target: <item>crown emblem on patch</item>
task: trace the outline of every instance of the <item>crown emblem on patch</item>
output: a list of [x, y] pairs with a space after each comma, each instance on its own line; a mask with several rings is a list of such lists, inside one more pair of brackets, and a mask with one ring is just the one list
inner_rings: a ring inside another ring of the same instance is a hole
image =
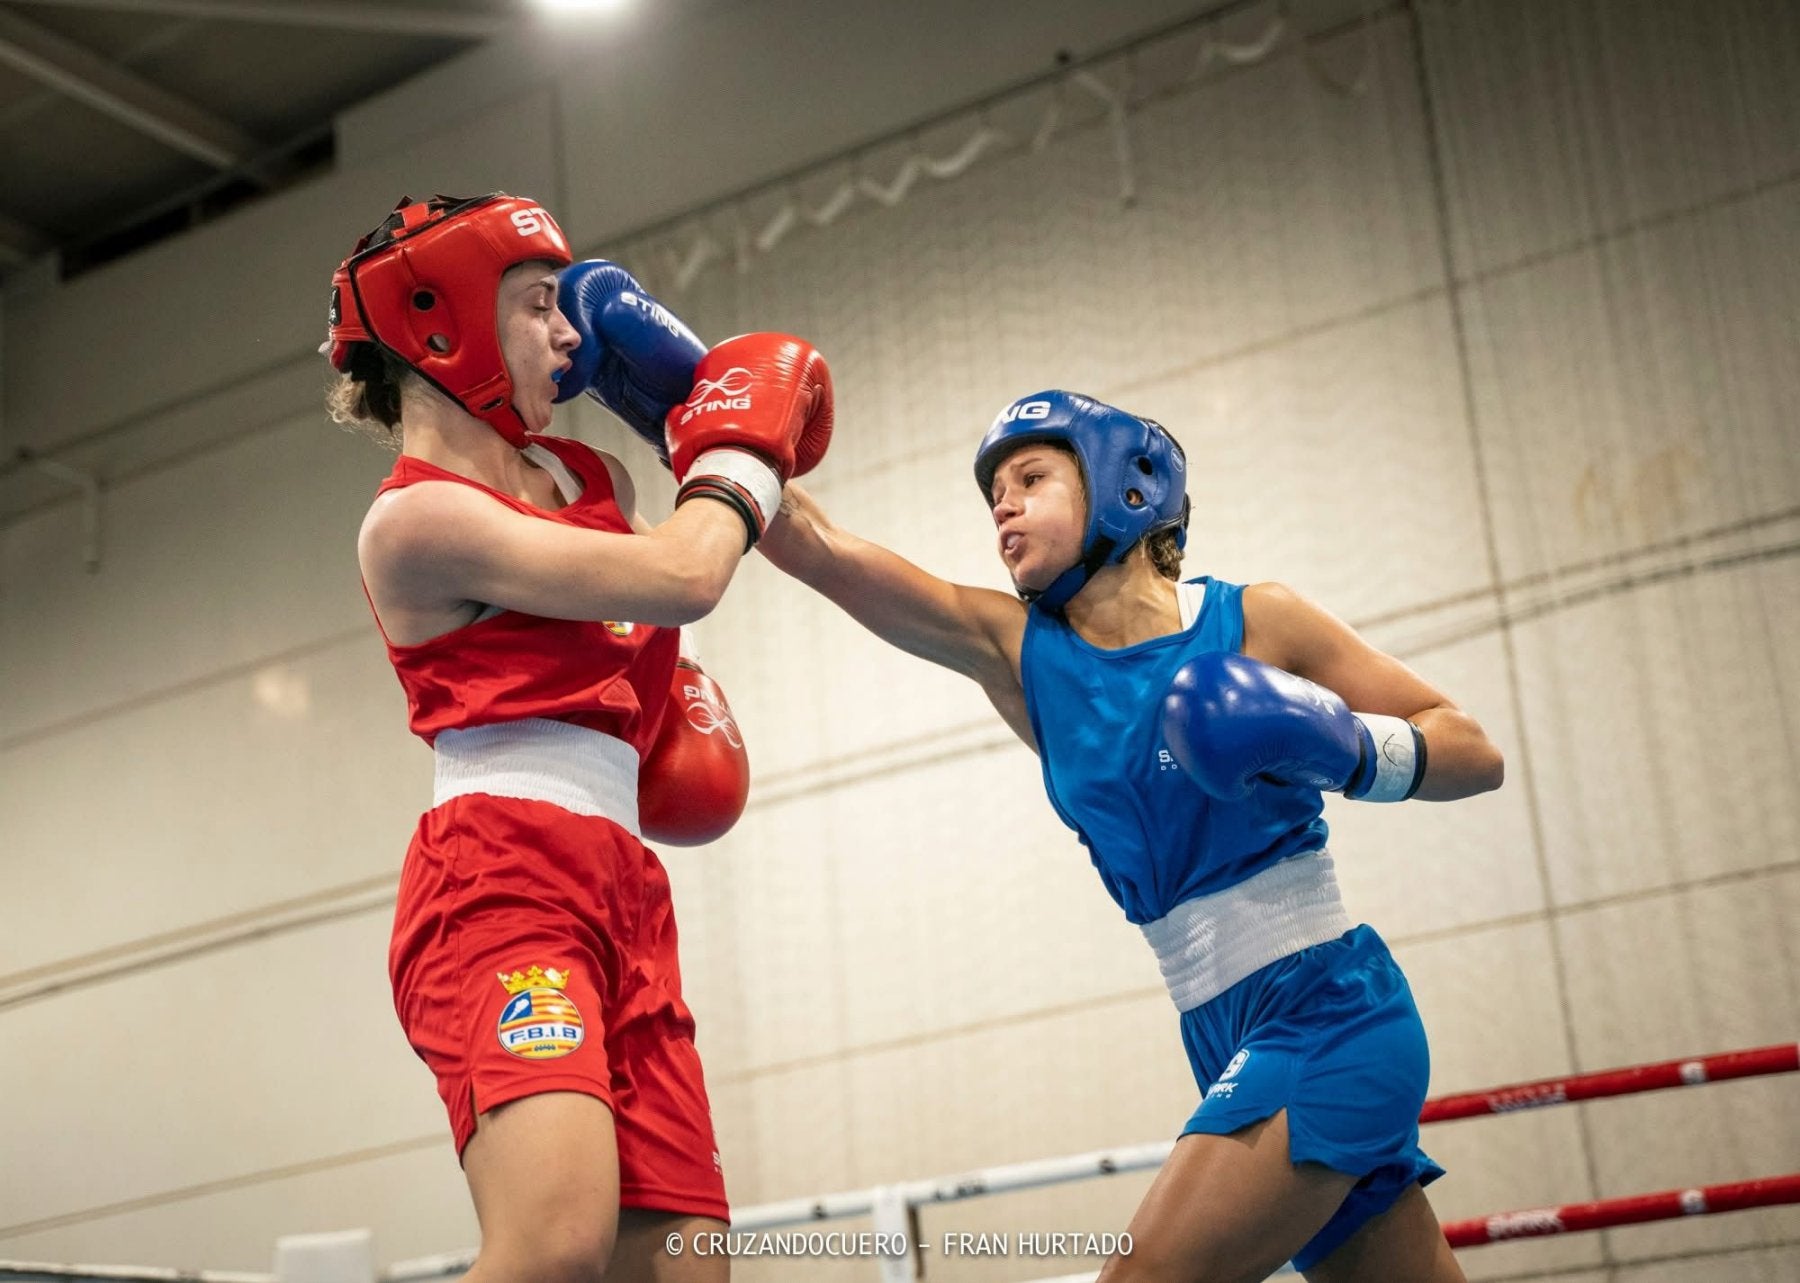
[[497, 973], [498, 978], [510, 995], [536, 989], [564, 990], [570, 979], [570, 973], [553, 968], [545, 969], [534, 964], [523, 972]]

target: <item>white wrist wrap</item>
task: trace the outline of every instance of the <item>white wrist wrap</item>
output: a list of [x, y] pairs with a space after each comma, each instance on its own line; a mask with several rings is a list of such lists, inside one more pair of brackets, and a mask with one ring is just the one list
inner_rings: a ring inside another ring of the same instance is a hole
[[1426, 760], [1423, 737], [1414, 725], [1405, 719], [1385, 715], [1352, 713], [1371, 734], [1375, 756], [1375, 773], [1373, 779], [1355, 799], [1370, 802], [1394, 802], [1406, 800], [1414, 794], [1424, 775]]
[[737, 449], [720, 448], [707, 451], [697, 457], [683, 481], [684, 485], [702, 476], [717, 477], [734, 485], [750, 499], [761, 516], [762, 528], [766, 529], [779, 510], [782, 483], [779, 475], [773, 467], [752, 454]]

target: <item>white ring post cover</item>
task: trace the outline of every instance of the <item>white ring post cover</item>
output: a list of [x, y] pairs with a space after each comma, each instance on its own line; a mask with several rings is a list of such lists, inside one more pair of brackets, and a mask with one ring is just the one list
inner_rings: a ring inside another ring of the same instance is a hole
[[871, 1213], [872, 1229], [876, 1234], [888, 1236], [886, 1242], [906, 1242], [910, 1249], [903, 1255], [876, 1254], [882, 1283], [912, 1283], [918, 1275], [915, 1265], [916, 1248], [912, 1248], [913, 1234], [911, 1208], [902, 1189], [897, 1186], [882, 1186], [873, 1191]]
[[376, 1283], [372, 1230], [363, 1229], [283, 1236], [277, 1240], [275, 1251], [275, 1272], [278, 1283]]

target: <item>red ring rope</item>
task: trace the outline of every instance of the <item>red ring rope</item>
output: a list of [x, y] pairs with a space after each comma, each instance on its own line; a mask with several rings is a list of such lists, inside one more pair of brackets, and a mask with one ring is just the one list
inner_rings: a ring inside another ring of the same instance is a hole
[[1459, 1248], [1515, 1239], [1603, 1229], [1615, 1226], [1727, 1212], [1780, 1204], [1800, 1203], [1800, 1172], [1782, 1176], [1496, 1214], [1449, 1223], [1442, 1228], [1451, 1246]]
[[1423, 1124], [1675, 1087], [1698, 1085], [1736, 1078], [1800, 1071], [1800, 1044], [1790, 1043], [1696, 1058], [1682, 1059], [1543, 1080], [1436, 1098], [1426, 1102], [1419, 1119]]

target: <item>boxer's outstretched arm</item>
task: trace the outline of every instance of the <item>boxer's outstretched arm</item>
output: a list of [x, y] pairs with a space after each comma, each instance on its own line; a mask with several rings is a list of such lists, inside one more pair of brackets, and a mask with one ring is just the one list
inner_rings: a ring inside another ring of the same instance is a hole
[[999, 712], [1027, 744], [1033, 743], [1020, 685], [1019, 660], [1027, 609], [1018, 599], [990, 589], [955, 584], [936, 577], [893, 552], [834, 525], [812, 497], [792, 482], [784, 488], [780, 518], [771, 525], [758, 548], [780, 569], [821, 593], [882, 639], [904, 651], [970, 677], [980, 684]]
[[1453, 800], [1500, 787], [1505, 773], [1502, 753], [1475, 719], [1401, 661], [1371, 645], [1342, 620], [1309, 599], [1276, 582], [1248, 586], [1243, 595], [1245, 626], [1244, 653], [1331, 690], [1355, 710], [1406, 719], [1419, 729], [1428, 745], [1427, 768], [1414, 796], [1424, 800]]

